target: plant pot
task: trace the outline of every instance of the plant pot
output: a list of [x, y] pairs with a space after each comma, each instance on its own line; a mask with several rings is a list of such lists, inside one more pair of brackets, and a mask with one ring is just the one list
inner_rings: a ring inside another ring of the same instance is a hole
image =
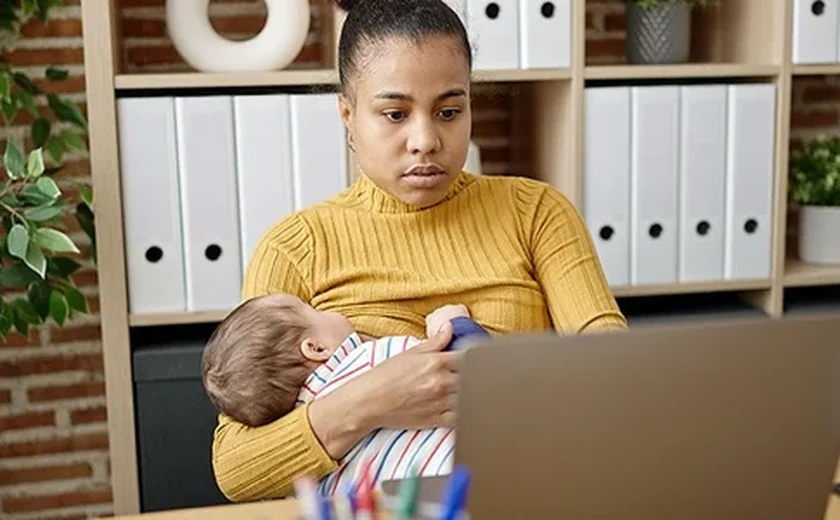
[[806, 206], [800, 206], [799, 227], [799, 257], [804, 263], [825, 264], [840, 264], [840, 207], [824, 206]]
[[626, 58], [629, 63], [661, 64], [682, 63], [688, 61], [690, 48], [691, 6], [681, 1], [670, 2], [651, 7], [641, 7], [633, 0], [628, 0], [626, 17], [627, 23]]

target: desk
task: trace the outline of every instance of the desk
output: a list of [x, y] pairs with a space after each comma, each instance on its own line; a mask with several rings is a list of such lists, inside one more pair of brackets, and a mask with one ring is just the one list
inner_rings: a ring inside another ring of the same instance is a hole
[[[274, 500], [269, 501], [177, 510], [136, 515], [120, 516], [119, 520], [227, 520], [231, 519], [244, 520], [297, 520], [298, 507], [294, 500]], [[824, 520], [840, 520], [840, 496], [832, 494], [829, 500]], [[840, 461], [838, 461], [835, 482], [840, 482]], [[376, 520], [386, 520], [390, 517], [384, 516]]]

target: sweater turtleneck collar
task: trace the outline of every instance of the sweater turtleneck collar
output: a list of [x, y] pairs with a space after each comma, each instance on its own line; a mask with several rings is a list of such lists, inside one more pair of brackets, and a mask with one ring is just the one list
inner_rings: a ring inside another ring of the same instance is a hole
[[473, 182], [474, 178], [471, 174], [463, 171], [459, 173], [447, 190], [443, 198], [433, 206], [422, 207], [407, 203], [388, 193], [372, 181], [364, 172], [360, 170], [359, 177], [350, 190], [350, 198], [367, 210], [378, 213], [412, 213], [426, 210], [452, 198]]

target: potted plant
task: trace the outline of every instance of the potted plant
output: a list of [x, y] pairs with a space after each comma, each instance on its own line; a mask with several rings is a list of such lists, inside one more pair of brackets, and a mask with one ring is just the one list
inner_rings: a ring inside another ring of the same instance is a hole
[[639, 64], [640, 63], [657, 64], [680, 63], [688, 61], [690, 52], [691, 30], [691, 11], [693, 7], [707, 7], [716, 5], [718, 0], [627, 0], [627, 13], [626, 58], [629, 63]]
[[840, 137], [829, 137], [821, 136], [804, 143], [802, 147], [792, 153], [790, 164], [790, 183], [789, 190], [792, 202], [799, 206], [799, 215], [798, 242], [800, 259], [805, 263], [829, 264], [840, 263]]
[[[0, 0], [0, 53], [0, 110], [6, 127], [2, 137], [2, 163], [4, 170], [0, 178], [0, 290], [0, 338], [6, 339], [13, 330], [25, 336], [30, 327], [40, 325], [50, 318], [61, 327], [76, 313], [88, 313], [87, 301], [70, 276], [80, 267], [79, 246], [68, 236], [67, 219], [75, 219], [90, 239], [95, 251], [91, 188], [83, 183], [77, 186], [81, 200], [73, 199], [67, 188], [62, 190], [55, 178], [67, 153], [73, 151], [86, 152], [84, 136], [88, 122], [77, 104], [43, 87], [25, 72], [12, 66], [8, 57], [21, 35], [21, 27], [36, 18], [42, 22], [47, 20], [52, 9], [63, 4], [63, 0]], [[61, 80], [69, 76], [66, 70], [49, 67], [45, 71], [46, 82]]]

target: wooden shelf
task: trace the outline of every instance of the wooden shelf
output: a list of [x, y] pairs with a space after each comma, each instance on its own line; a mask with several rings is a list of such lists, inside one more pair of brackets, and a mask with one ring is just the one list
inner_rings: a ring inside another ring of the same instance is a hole
[[208, 311], [204, 312], [168, 313], [131, 314], [129, 317], [129, 325], [133, 327], [145, 327], [167, 325], [177, 325], [220, 322], [227, 315], [228, 311]]
[[566, 67], [561, 69], [517, 69], [495, 70], [474, 70], [472, 76], [474, 81], [479, 82], [526, 82], [541, 81], [566, 80], [571, 78], [571, 71]]
[[614, 295], [619, 298], [652, 296], [684, 294], [697, 294], [771, 289], [772, 285], [771, 279], [761, 279], [757, 280], [727, 280], [708, 282], [697, 282], [655, 285], [623, 286], [617, 286], [612, 288]]
[[840, 63], [835, 63], [833, 64], [824, 64], [802, 65], [792, 65], [792, 71], [793, 75], [803, 76], [812, 75], [829, 75], [840, 74]]
[[[308, 69], [245, 73], [205, 73], [201, 72], [138, 74], [120, 74], [115, 76], [115, 87], [117, 91], [173, 89], [216, 88], [334, 85], [338, 85], [338, 72], [332, 69]], [[521, 82], [563, 80], [571, 78], [571, 69], [531, 69], [477, 70], [472, 74], [475, 82]]]
[[660, 65], [618, 65], [586, 66], [585, 71], [585, 79], [668, 79], [691, 78], [735, 77], [773, 77], [779, 74], [780, 67], [773, 65], [757, 65], [726, 63], [692, 63], [690, 64]]
[[198, 72], [147, 74], [120, 74], [115, 76], [115, 89], [120, 91], [163, 89], [198, 88], [212, 88], [286, 86], [327, 85], [338, 84], [338, 76], [336, 71], [332, 69], [310, 69], [305, 70], [289, 70], [265, 72], [241, 73], [208, 73]]
[[824, 265], [816, 264], [809, 264], [802, 262], [797, 259], [789, 258], [786, 263], [784, 277], [784, 287], [791, 287], [822, 286], [828, 285], [840, 284], [840, 264], [828, 264]]

